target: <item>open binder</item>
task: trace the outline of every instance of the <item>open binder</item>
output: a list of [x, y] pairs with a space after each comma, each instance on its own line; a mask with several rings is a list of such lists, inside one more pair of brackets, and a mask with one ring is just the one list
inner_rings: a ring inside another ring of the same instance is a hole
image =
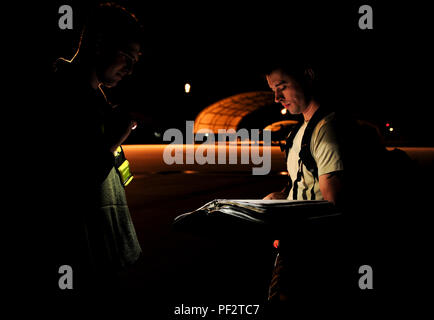
[[[249, 227], [265, 229], [271, 231], [278, 231], [283, 229], [294, 228], [326, 221], [333, 221], [342, 215], [342, 212], [330, 202], [322, 200], [242, 200], [216, 199], [207, 203], [194, 211], [182, 214], [175, 218], [173, 224], [176, 229], [188, 231], [208, 230], [211, 228]], [[227, 229], [219, 229], [223, 231]]]

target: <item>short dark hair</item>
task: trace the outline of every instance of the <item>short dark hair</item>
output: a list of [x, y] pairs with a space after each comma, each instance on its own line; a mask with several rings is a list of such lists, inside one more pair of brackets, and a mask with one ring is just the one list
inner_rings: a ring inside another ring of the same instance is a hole
[[143, 50], [144, 30], [136, 16], [124, 7], [112, 2], [106, 2], [98, 5], [90, 14], [85, 25], [82, 50], [92, 54], [102, 51], [112, 51], [118, 49], [124, 48], [129, 44], [133, 42], [139, 43], [142, 51]]
[[269, 57], [267, 61], [264, 61], [262, 73], [264, 77], [271, 74], [273, 72], [279, 70], [292, 78], [300, 85], [307, 96], [313, 97], [319, 101], [319, 76], [318, 67], [307, 59], [298, 55], [293, 55], [289, 54], [287, 55], [277, 55]]

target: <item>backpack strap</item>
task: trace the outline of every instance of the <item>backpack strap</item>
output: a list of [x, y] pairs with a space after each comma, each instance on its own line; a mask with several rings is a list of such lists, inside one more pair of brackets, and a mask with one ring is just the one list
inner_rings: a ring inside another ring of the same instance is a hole
[[[316, 126], [326, 115], [330, 114], [330, 111], [323, 107], [322, 107], [317, 110], [309, 121], [302, 138], [301, 147], [299, 154], [299, 165], [300, 167], [303, 163], [309, 171], [313, 174], [315, 180], [318, 180], [318, 169], [315, 161], [311, 153], [310, 146], [313, 131]], [[281, 151], [285, 151], [287, 161], [289, 152], [293, 145], [293, 141], [297, 133], [305, 121], [301, 120], [293, 127], [285, 140], [285, 144], [280, 144]], [[299, 171], [295, 183], [290, 183], [294, 189], [293, 192], [294, 196], [296, 201], [297, 186], [296, 182], [301, 178], [301, 171]], [[312, 188], [311, 200], [315, 200], [314, 188]], [[289, 174], [288, 177], [290, 179]]]
[[[293, 141], [298, 131], [302, 125], [303, 123], [303, 119], [296, 124], [292, 127], [287, 137], [286, 138], [284, 143], [280, 143], [280, 148], [282, 152], [286, 152], [285, 153], [286, 164], [288, 158], [289, 152], [293, 145]], [[288, 178], [287, 185], [285, 189], [289, 187], [289, 191], [292, 187], [292, 183], [291, 178], [288, 173]]]
[[319, 108], [314, 114], [308, 123], [302, 138], [301, 146], [299, 154], [299, 157], [307, 169], [307, 170], [311, 172], [316, 180], [318, 180], [318, 170], [317, 165], [312, 155], [310, 146], [312, 137], [313, 131], [317, 125], [324, 117], [330, 113], [329, 111], [323, 108]]
[[[318, 169], [315, 161], [311, 153], [310, 147], [312, 134], [314, 129], [321, 119], [323, 119], [329, 112], [323, 108], [319, 108], [315, 113], [309, 121], [307, 125], [302, 138], [300, 151], [299, 154], [298, 167], [299, 167], [296, 179], [293, 184], [293, 200], [297, 200], [298, 194], [298, 181], [300, 181], [303, 175], [302, 170], [303, 163], [309, 172], [310, 171], [314, 177], [314, 183], [311, 189], [311, 200], [315, 200], [316, 198], [314, 190], [315, 181], [319, 180], [318, 179]], [[303, 199], [307, 199], [306, 195], [303, 195]]]
[[288, 135], [285, 140], [285, 143], [279, 145], [282, 152], [285, 152], [286, 156], [286, 160], [288, 157], [289, 151], [292, 147], [293, 143], [293, 141], [298, 131], [302, 125], [303, 123], [302, 119], [301, 121], [300, 121], [292, 127]]

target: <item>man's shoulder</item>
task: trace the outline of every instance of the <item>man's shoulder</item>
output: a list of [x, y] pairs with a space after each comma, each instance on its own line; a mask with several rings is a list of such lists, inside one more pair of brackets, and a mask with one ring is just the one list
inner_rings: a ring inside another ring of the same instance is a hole
[[331, 123], [337, 119], [337, 116], [335, 111], [333, 111], [327, 112], [326, 110], [325, 115], [320, 121], [319, 120], [318, 126], [322, 126], [326, 124]]
[[330, 111], [332, 112], [325, 112], [325, 116], [317, 123], [313, 131], [312, 136], [312, 137], [317, 136], [320, 132], [327, 131], [335, 131], [337, 126], [337, 119], [338, 119], [337, 115], [335, 111]]

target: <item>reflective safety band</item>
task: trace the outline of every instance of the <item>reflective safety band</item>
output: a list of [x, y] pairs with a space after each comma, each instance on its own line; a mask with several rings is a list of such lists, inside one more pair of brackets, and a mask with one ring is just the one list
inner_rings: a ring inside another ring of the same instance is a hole
[[126, 159], [121, 146], [119, 146], [114, 153], [115, 159], [115, 165], [118, 173], [125, 188], [132, 180], [133, 176], [131, 173], [128, 160]]
[[126, 186], [132, 181], [133, 177], [133, 175], [131, 174], [128, 160], [125, 160], [117, 169], [120, 175], [123, 185]]
[[115, 158], [116, 157], [119, 156], [122, 152], [123, 151], [121, 147], [122, 146], [118, 146], [114, 153]]

